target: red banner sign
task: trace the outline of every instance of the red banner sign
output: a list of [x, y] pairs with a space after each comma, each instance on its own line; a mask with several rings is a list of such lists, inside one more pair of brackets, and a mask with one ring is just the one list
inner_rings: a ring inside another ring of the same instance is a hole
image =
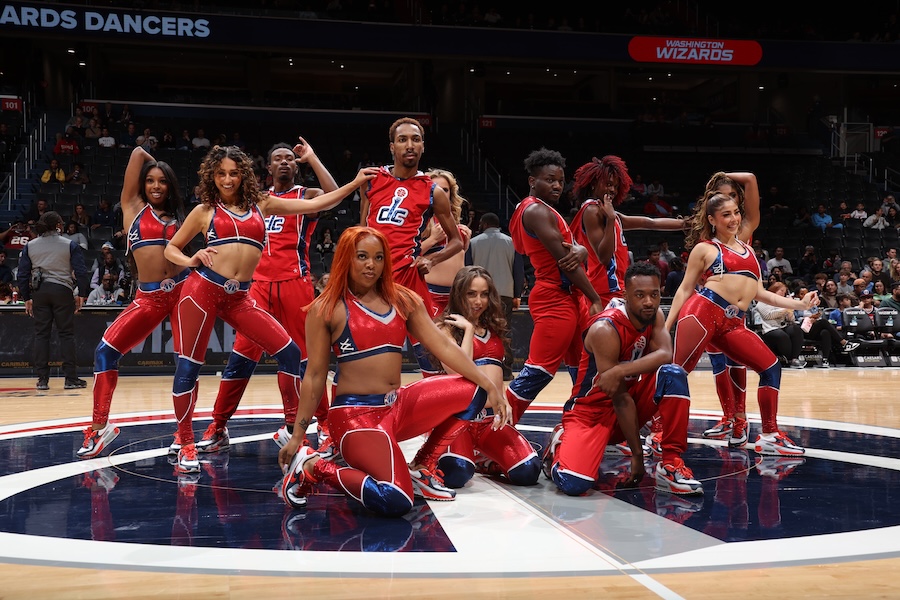
[[645, 37], [638, 36], [631, 39], [629, 43], [629, 54], [634, 61], [657, 63], [750, 66], [758, 64], [762, 57], [762, 48], [758, 42], [750, 40], [728, 40], [693, 38]]
[[496, 122], [494, 118], [487, 117], [483, 117], [479, 119], [479, 126], [482, 128], [496, 128]]
[[22, 99], [17, 97], [2, 97], [0, 100], [0, 110], [7, 111], [13, 111], [22, 112], [23, 108]]

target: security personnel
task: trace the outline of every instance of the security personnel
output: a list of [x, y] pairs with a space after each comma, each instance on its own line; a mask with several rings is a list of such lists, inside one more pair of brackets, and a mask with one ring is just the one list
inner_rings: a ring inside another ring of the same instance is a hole
[[[80, 310], [89, 290], [89, 278], [80, 245], [60, 235], [63, 225], [61, 217], [56, 212], [46, 211], [34, 226], [39, 236], [26, 244], [19, 258], [17, 280], [21, 297], [25, 304], [26, 313], [35, 318], [34, 366], [38, 376], [37, 390], [49, 390], [49, 363], [51, 330], [55, 321], [62, 355], [62, 365], [65, 375], [64, 389], [78, 389], [87, 387], [87, 382], [77, 377], [76, 350], [74, 335], [74, 314]], [[76, 280], [78, 296], [74, 295]]]

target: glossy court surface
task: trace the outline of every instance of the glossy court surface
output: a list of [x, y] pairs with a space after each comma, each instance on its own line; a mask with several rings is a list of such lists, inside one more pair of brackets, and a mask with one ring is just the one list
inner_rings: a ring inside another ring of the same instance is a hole
[[[207, 456], [199, 476], [177, 476], [165, 455], [173, 430], [169, 377], [121, 377], [112, 416], [122, 433], [100, 457], [83, 462], [73, 458], [90, 413], [90, 391], [63, 391], [60, 379], [52, 379], [50, 392], [34, 392], [32, 379], [3, 379], [0, 387], [0, 574], [4, 575], [3, 597], [148, 597], [195, 594], [229, 597], [251, 597], [263, 587], [278, 598], [306, 590], [324, 598], [456, 597], [460, 588], [477, 597], [536, 597], [562, 590], [570, 597], [596, 597], [599, 592], [634, 598], [727, 597], [734, 588], [767, 596], [784, 593], [814, 597], [874, 597], [900, 594], [885, 572], [900, 563], [900, 415], [895, 409], [900, 369], [847, 369], [784, 371], [780, 411], [780, 427], [809, 450], [803, 459], [763, 458], [749, 450], [732, 450], [699, 434], [719, 416], [710, 372], [696, 371], [690, 378], [693, 401], [687, 462], [706, 490], [699, 499], [657, 493], [649, 476], [638, 489], [617, 489], [629, 466], [628, 459], [607, 455], [597, 489], [583, 497], [567, 498], [543, 477], [535, 487], [517, 487], [477, 475], [452, 502], [418, 502], [404, 519], [378, 518], [334, 490], [321, 487], [303, 512], [288, 509], [273, 490], [280, 477], [272, 434], [281, 422], [274, 376], [260, 375], [253, 380], [237, 417], [230, 422], [231, 451]], [[526, 414], [519, 427], [537, 449], [544, 447], [570, 387], [561, 373]], [[198, 438], [207, 425], [217, 378], [203, 377], [195, 427]], [[755, 375], [749, 374], [749, 411], [755, 411]], [[403, 448], [411, 456], [421, 440], [410, 440]]]

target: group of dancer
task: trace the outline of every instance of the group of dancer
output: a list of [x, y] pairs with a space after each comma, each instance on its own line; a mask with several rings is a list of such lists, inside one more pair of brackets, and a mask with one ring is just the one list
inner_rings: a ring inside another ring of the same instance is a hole
[[[410, 511], [415, 496], [448, 501], [479, 471], [523, 486], [537, 482], [542, 467], [565, 494], [581, 494], [594, 484], [606, 444], [625, 441], [635, 484], [644, 474], [639, 427], [656, 416], [662, 456], [656, 471], [657, 488], [676, 493], [703, 493], [681, 457], [686, 448], [689, 401], [687, 374], [710, 343], [734, 361], [759, 371], [763, 433], [754, 446], [757, 452], [802, 451], [776, 428], [779, 362], [743, 324], [743, 312], [754, 296], [791, 309], [814, 305], [814, 294], [801, 301], [770, 298], [761, 286], [753, 252], [739, 237], [742, 224], [737, 188], [707, 191], [690, 221], [688, 242], [694, 244], [685, 279], [667, 320], [660, 309], [660, 276], [656, 267], [642, 262], [629, 267], [624, 231], [641, 228], [671, 230], [688, 228], [682, 220], [626, 216], [616, 212], [632, 182], [619, 157], [597, 158], [577, 169], [575, 191], [582, 203], [571, 229], [555, 209], [565, 184], [565, 159], [557, 152], [541, 148], [525, 160], [531, 194], [517, 206], [509, 226], [517, 251], [531, 259], [536, 280], [528, 301], [535, 326], [527, 362], [503, 394], [502, 362], [509, 328], [490, 272], [460, 262], [471, 232], [459, 223], [459, 187], [451, 172], [419, 170], [426, 132], [416, 119], [401, 118], [388, 129], [393, 165], [363, 168], [353, 181], [339, 187], [307, 142], [274, 145], [267, 156], [274, 187], [259, 191], [249, 158], [236, 147], [212, 147], [198, 170], [201, 204], [185, 217], [173, 170], [138, 147], [131, 156], [122, 195], [123, 217], [129, 225], [128, 247], [141, 283], [135, 300], [106, 331], [96, 351], [93, 419], [77, 456], [96, 457], [119, 433], [108, 417], [121, 357], [169, 315], [177, 358], [172, 397], [178, 429], [169, 451], [179, 473], [199, 472], [198, 454], [228, 449], [228, 423], [264, 350], [276, 360], [286, 423], [274, 435], [284, 476], [280, 492], [289, 505], [302, 508], [315, 485], [326, 482], [378, 514], [397, 516]], [[318, 212], [332, 207], [359, 188], [362, 224], [345, 230], [337, 242], [328, 285], [316, 298], [309, 277], [309, 245]], [[220, 317], [239, 332], [217, 393], [212, 422], [197, 442], [191, 425], [198, 381], [214, 319]], [[575, 386], [543, 459], [514, 426], [563, 363], [568, 366]], [[729, 388], [722, 407], [732, 435], [747, 423], [737, 392]], [[425, 377], [401, 386], [402, 349], [410, 342]], [[322, 188], [308, 188], [294, 184], [299, 162], [310, 164]], [[426, 439], [408, 464], [399, 443], [421, 436]], [[191, 253], [188, 243], [202, 233], [206, 246]], [[332, 359], [337, 363], [330, 402], [327, 386]], [[309, 431], [319, 434], [316, 451], [308, 444]], [[674, 348], [669, 334], [677, 319]]]

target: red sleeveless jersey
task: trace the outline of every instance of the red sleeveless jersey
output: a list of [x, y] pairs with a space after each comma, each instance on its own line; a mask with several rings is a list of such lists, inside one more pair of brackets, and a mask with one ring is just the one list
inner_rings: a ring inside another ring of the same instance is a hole
[[[283, 281], [305, 276], [309, 274], [309, 250], [313, 234], [318, 221], [318, 214], [311, 215], [270, 215], [265, 218], [267, 237], [267, 242], [253, 276], [254, 280], [267, 281]], [[307, 188], [298, 185], [284, 192], [275, 192], [270, 188], [270, 194], [285, 199], [295, 199], [299, 202], [303, 201]]]
[[220, 202], [215, 205], [213, 216], [206, 232], [207, 246], [213, 246], [234, 243], [244, 243], [255, 247], [261, 251], [264, 247], [266, 232], [264, 218], [259, 208], [254, 204], [244, 215], [236, 214]]
[[616, 213], [614, 228], [615, 241], [613, 253], [609, 264], [605, 265], [600, 262], [593, 246], [588, 239], [583, 220], [584, 212], [588, 206], [601, 206], [597, 199], [589, 199], [584, 202], [574, 218], [571, 226], [573, 238], [588, 250], [588, 262], [587, 275], [593, 287], [601, 297], [611, 296], [616, 297], [622, 297], [624, 293], [624, 276], [629, 263], [628, 250], [620, 217]]
[[346, 324], [341, 334], [333, 344], [333, 350], [338, 363], [356, 360], [384, 353], [401, 353], [408, 334], [405, 321], [393, 305], [386, 314], [380, 314], [361, 304], [351, 293], [344, 298], [346, 310]]
[[555, 214], [558, 227], [564, 242], [572, 244], [573, 240], [572, 234], [566, 222], [555, 209], [536, 197], [529, 196], [518, 204], [510, 220], [509, 228], [515, 249], [520, 254], [527, 255], [534, 270], [536, 282], [548, 283], [568, 290], [572, 284], [558, 266], [557, 261], [546, 248], [536, 235], [526, 229], [523, 221], [524, 211], [533, 205], [540, 204], [545, 206]]
[[366, 221], [367, 225], [382, 232], [387, 238], [390, 245], [391, 256], [394, 271], [409, 266], [420, 254], [421, 236], [433, 212], [433, 181], [421, 171], [409, 179], [398, 179], [391, 174], [389, 167], [380, 167], [377, 175], [369, 183], [367, 194], [369, 205]]
[[146, 246], [157, 245], [165, 246], [179, 228], [179, 222], [175, 219], [164, 221], [154, 212], [149, 204], [145, 204], [129, 227], [127, 241], [127, 247], [130, 252]]

